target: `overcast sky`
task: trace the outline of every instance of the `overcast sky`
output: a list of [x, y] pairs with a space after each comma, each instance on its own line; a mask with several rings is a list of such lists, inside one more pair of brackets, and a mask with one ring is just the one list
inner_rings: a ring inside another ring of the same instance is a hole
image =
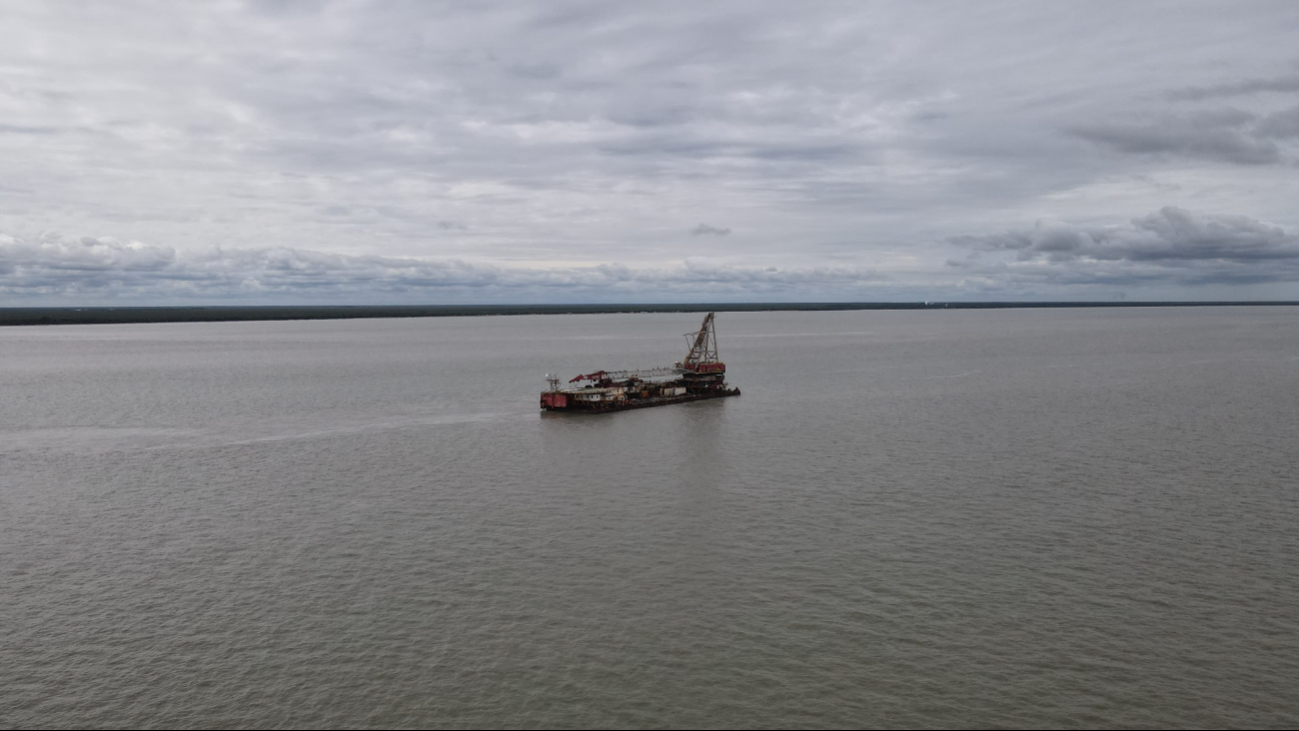
[[1216, 3], [866, 2], [511, 3], [61, 3], [0, 1], [0, 306], [284, 302], [358, 303], [922, 300], [1299, 299], [1299, 2]]

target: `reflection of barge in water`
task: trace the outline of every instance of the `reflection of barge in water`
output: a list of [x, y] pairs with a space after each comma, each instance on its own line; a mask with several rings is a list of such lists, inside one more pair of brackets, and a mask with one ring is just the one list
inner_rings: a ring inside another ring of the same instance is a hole
[[726, 365], [718, 359], [713, 313], [709, 312], [698, 332], [686, 334], [692, 347], [686, 358], [672, 367], [637, 371], [600, 371], [571, 378], [570, 384], [585, 382], [584, 386], [560, 389], [558, 376], [548, 376], [549, 389], [541, 394], [540, 407], [545, 410], [603, 413], [699, 400], [741, 395], [739, 388], [729, 388], [725, 382]]

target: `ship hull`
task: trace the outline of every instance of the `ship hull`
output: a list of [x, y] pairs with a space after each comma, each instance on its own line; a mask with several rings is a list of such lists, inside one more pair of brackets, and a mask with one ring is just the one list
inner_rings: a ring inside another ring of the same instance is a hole
[[694, 401], [728, 397], [740, 395], [740, 389], [719, 389], [705, 392], [691, 393], [673, 396], [657, 396], [645, 398], [631, 398], [624, 400], [593, 403], [577, 402], [570, 400], [563, 406], [549, 404], [543, 399], [541, 406], [542, 410], [553, 412], [582, 413], [606, 413], [661, 406]]
[[540, 408], [545, 411], [584, 413], [606, 413], [740, 395], [739, 388], [729, 388], [726, 383], [726, 365], [717, 358], [716, 337], [713, 325], [714, 313], [709, 312], [704, 320], [700, 330], [685, 336], [693, 343], [687, 357], [670, 368], [662, 367], [639, 371], [601, 370], [577, 376], [567, 382], [586, 384], [573, 388], [560, 388], [560, 378], [548, 373], [549, 389], [540, 394]]

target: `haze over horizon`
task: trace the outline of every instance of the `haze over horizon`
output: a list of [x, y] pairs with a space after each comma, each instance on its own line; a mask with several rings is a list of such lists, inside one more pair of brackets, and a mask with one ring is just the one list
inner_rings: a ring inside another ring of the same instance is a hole
[[7, 40], [0, 48], [0, 306], [228, 304], [397, 304], [727, 301], [1297, 300], [1299, 287], [1299, 3], [822, 3], [720, 2], [703, 4], [295, 2], [82, 5], [14, 0], [0, 4]]

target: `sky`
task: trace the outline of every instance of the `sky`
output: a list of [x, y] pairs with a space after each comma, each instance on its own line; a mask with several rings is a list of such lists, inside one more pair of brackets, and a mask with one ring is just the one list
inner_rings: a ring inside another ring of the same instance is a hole
[[105, 3], [0, 1], [0, 306], [770, 301], [1299, 300], [1299, 2], [663, 2], [311, 2]]

